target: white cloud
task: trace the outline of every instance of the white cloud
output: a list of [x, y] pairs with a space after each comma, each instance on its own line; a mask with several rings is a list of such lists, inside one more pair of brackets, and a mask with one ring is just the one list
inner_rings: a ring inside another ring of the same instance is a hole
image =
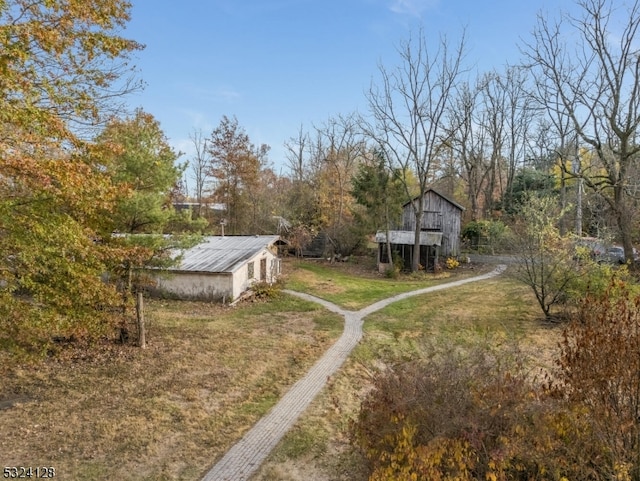
[[201, 130], [205, 132], [210, 131], [213, 127], [206, 113], [195, 110], [189, 109], [181, 109], [180, 112], [188, 119], [188, 123], [193, 129], [197, 130]]
[[219, 102], [232, 103], [236, 101], [241, 98], [241, 93], [233, 89], [222, 87], [224, 88], [219, 88], [208, 94], [210, 95], [206, 95], [206, 91], [203, 91], [204, 94], [210, 98]]
[[238, 90], [226, 86], [208, 87], [189, 83], [182, 86], [182, 87], [189, 96], [196, 99], [200, 105], [204, 102], [224, 103], [227, 104], [234, 103], [243, 98], [242, 95]]
[[434, 7], [438, 4], [439, 0], [394, 0], [390, 7], [391, 11], [397, 14], [408, 15], [419, 17], [427, 10]]

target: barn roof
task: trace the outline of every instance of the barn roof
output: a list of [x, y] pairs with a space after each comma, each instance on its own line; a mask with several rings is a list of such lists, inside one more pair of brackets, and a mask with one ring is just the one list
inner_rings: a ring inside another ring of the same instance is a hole
[[280, 239], [278, 235], [264, 235], [262, 236], [209, 236], [203, 238], [203, 242], [187, 250], [183, 254], [180, 264], [169, 269], [170, 271], [208, 273], [232, 273], [242, 266], [247, 261]]
[[[425, 195], [430, 192], [432, 192], [438, 196], [445, 200], [462, 211], [466, 210], [465, 207], [455, 201], [449, 197], [435, 190], [435, 189], [430, 188], [425, 191]], [[402, 207], [406, 206], [412, 202], [413, 201], [407, 201]], [[418, 196], [413, 199], [414, 201], [420, 197]]]

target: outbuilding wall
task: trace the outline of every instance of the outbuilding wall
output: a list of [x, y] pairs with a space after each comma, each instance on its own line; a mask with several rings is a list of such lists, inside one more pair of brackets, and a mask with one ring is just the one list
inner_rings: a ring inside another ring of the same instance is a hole
[[[269, 249], [265, 248], [262, 252], [258, 253], [246, 262], [238, 269], [233, 274], [233, 299], [237, 299], [241, 294], [251, 287], [253, 283], [258, 282], [262, 280], [270, 283], [275, 282], [280, 272], [280, 266], [278, 257], [272, 253]], [[263, 274], [261, 264], [261, 259], [265, 259], [266, 270]], [[249, 265], [253, 262], [253, 275], [249, 276]]]
[[229, 273], [207, 273], [185, 272], [173, 272], [164, 274], [160, 277], [156, 278], [157, 284], [155, 289], [160, 295], [175, 298], [189, 300], [214, 301], [229, 301], [233, 294], [233, 285], [232, 287], [233, 276]]

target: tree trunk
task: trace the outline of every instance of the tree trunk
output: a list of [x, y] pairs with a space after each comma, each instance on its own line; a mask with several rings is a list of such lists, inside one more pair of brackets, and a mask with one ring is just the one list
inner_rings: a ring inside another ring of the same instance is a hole
[[136, 315], [138, 331], [138, 345], [142, 348], [146, 348], [146, 333], [144, 313], [143, 294], [141, 290], [138, 290], [136, 298]]
[[632, 235], [632, 214], [626, 198], [625, 197], [625, 193], [622, 187], [614, 187], [614, 193], [616, 220], [620, 235], [620, 239], [624, 250], [625, 260], [633, 266], [634, 264], [634, 259]]
[[475, 185], [476, 179], [475, 180], [475, 173], [472, 178], [471, 174], [469, 177], [468, 191], [468, 195], [471, 205], [471, 221], [477, 221], [479, 216], [478, 215], [479, 211], [478, 200], [478, 190]]
[[561, 237], [564, 237], [567, 232], [566, 212], [565, 214], [567, 204], [566, 195], [567, 188], [566, 187], [566, 182], [565, 171], [562, 167], [560, 170], [561, 179], [560, 194], [560, 199], [562, 216], [560, 219], [560, 223], [559, 228]]

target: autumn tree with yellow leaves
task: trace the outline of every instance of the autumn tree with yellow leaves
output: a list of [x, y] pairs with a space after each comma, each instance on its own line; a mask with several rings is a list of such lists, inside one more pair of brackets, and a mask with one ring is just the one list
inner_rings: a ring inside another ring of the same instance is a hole
[[0, 253], [0, 345], [5, 351], [20, 352], [50, 349], [52, 339], [92, 336], [110, 330], [113, 305], [117, 298], [114, 287], [101, 281], [100, 276], [109, 264], [122, 253], [100, 241], [107, 227], [103, 221], [110, 215], [116, 198], [128, 195], [126, 186], [115, 185], [108, 176], [99, 157], [86, 142], [107, 119], [120, 111], [119, 98], [140, 86], [134, 79], [130, 58], [142, 45], [119, 35], [129, 18], [130, 3], [122, 0], [0, 0]]

